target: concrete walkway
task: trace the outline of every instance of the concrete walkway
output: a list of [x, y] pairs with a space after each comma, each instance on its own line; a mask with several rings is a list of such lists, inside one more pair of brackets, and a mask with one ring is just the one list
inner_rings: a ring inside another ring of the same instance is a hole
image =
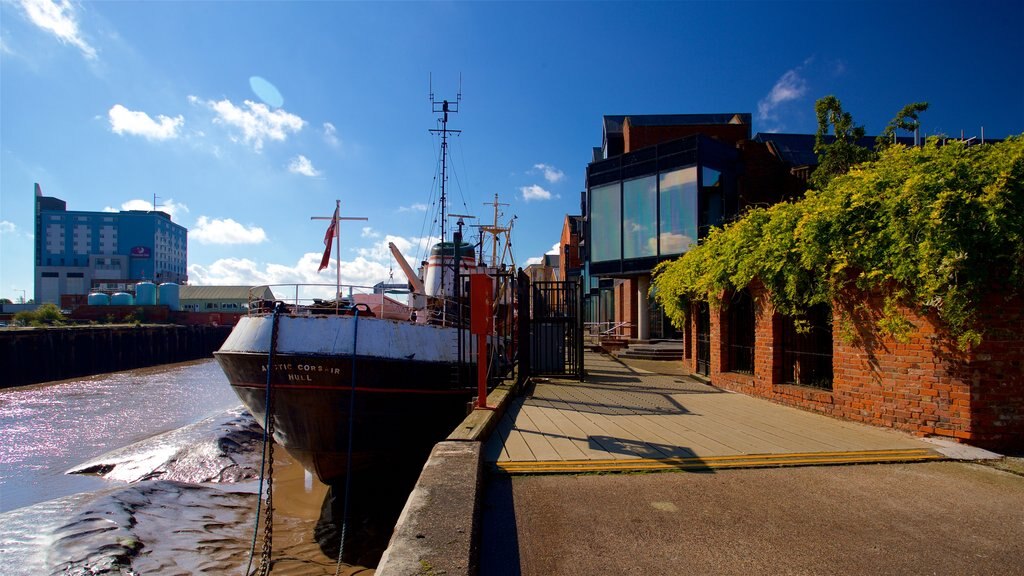
[[583, 382], [567, 379], [536, 379], [533, 391], [515, 400], [484, 447], [483, 460], [513, 474], [534, 473], [679, 469], [704, 469], [865, 462], [916, 461], [942, 458], [932, 445], [900, 432], [844, 421], [717, 389], [684, 374], [661, 374], [626, 365], [606, 355], [589, 352], [585, 355], [586, 377]]

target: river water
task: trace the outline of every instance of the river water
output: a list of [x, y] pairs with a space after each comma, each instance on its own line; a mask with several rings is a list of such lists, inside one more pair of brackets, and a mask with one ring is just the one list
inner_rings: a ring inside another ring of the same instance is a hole
[[[0, 390], [0, 573], [8, 576], [36, 574], [244, 574], [254, 533], [262, 431], [239, 404], [218, 364], [212, 359]], [[323, 522], [324, 510], [329, 510], [328, 490], [280, 449], [274, 451], [273, 573], [282, 575], [317, 574], [369, 574], [373, 571], [357, 565], [337, 564], [313, 534], [319, 532], [329, 540], [336, 528]], [[376, 564], [378, 549], [367, 565]], [[383, 525], [393, 526], [394, 517]]]
[[107, 487], [111, 483], [100, 477], [64, 474], [69, 468], [107, 452], [224, 412], [240, 404], [218, 365], [213, 359], [101, 375], [82, 379], [0, 390], [0, 513], [60, 497]]

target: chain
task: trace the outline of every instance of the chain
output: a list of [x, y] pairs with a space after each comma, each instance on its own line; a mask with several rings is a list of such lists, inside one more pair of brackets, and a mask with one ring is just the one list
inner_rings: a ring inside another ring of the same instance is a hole
[[260, 563], [256, 573], [260, 576], [264, 576], [270, 573], [271, 565], [273, 529], [273, 478], [274, 444], [273, 436], [274, 432], [274, 417], [272, 411], [273, 391], [270, 393], [271, 403], [267, 405], [269, 426], [267, 432], [269, 438], [267, 471], [266, 476], [267, 487], [266, 504], [264, 515], [264, 538], [261, 553]]
[[[264, 537], [261, 552], [260, 562], [255, 574], [259, 576], [265, 576], [270, 573], [272, 564], [273, 510], [273, 476], [275, 419], [273, 414], [274, 400], [274, 392], [270, 379], [273, 367], [272, 362], [268, 362], [268, 386], [266, 407], [267, 425], [265, 430], [267, 437], [267, 465], [265, 477], [267, 486], [266, 497], [266, 506], [264, 512]], [[272, 328], [270, 350], [271, 359], [276, 348], [278, 335], [278, 309], [275, 313]]]

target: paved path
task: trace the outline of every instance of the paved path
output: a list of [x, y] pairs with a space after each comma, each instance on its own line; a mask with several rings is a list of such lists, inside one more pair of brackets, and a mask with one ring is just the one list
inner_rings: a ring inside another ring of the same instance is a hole
[[911, 464], [710, 470], [698, 473], [567, 475], [489, 475], [484, 497], [480, 576], [699, 575], [1016, 575], [1024, 575], [1024, 478], [976, 464], [957, 462]]
[[558, 379], [538, 380], [532, 393], [514, 401], [484, 448], [484, 460], [513, 473], [636, 470], [770, 466], [834, 462], [905, 461], [939, 458], [929, 444], [896, 431], [847, 422], [711, 387], [683, 374], [660, 374], [627, 366], [606, 355], [586, 353], [586, 381]]

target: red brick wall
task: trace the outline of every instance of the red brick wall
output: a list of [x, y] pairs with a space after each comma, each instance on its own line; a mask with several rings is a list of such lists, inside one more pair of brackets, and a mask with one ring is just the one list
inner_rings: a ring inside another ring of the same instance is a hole
[[628, 278], [620, 282], [616, 282], [615, 287], [616, 307], [615, 311], [616, 317], [616, 322], [624, 322], [629, 324], [628, 331], [623, 328], [623, 332], [628, 334], [628, 338], [637, 338], [637, 329], [638, 305], [636, 296], [637, 286], [637, 279], [633, 278]]
[[[749, 288], [755, 303], [755, 354], [753, 375], [723, 371], [727, 367], [728, 313], [722, 308], [711, 307], [711, 380], [716, 386], [845, 419], [904, 430], [919, 435], [940, 435], [999, 450], [1024, 448], [1024, 300], [987, 301], [980, 325], [985, 329], [984, 343], [969, 352], [960, 351], [935, 317], [922, 317], [910, 310], [902, 310], [914, 326], [905, 343], [881, 337], [852, 325], [855, 337], [851, 343], [839, 338], [840, 323], [836, 321], [833, 342], [834, 382], [831, 391], [781, 383], [781, 351], [774, 348], [781, 332], [782, 317], [776, 314], [763, 287], [756, 281]], [[847, 300], [846, 309], [853, 310], [851, 303], [868, 305], [859, 312], [868, 320], [881, 312], [881, 299], [861, 297], [861, 301]], [[686, 344], [693, 354], [684, 362], [695, 370], [695, 349], [690, 341]]]
[[624, 153], [689, 136], [699, 134], [733, 144], [750, 138], [750, 126], [746, 124], [721, 124], [666, 126], [635, 126], [630, 123], [628, 116], [623, 124]]

